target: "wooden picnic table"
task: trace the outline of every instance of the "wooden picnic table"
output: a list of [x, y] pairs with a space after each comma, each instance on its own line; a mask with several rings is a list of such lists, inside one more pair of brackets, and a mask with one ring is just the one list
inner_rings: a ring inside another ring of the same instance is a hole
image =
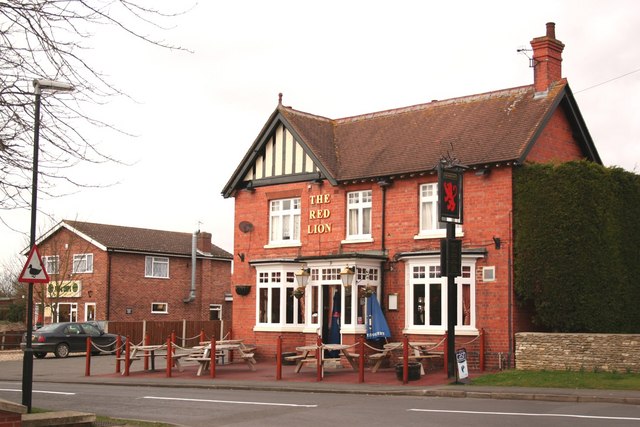
[[[403, 361], [403, 355], [397, 355], [394, 353], [404, 348], [403, 342], [391, 342], [383, 345], [383, 349], [379, 352], [369, 355], [369, 359], [375, 361], [372, 370], [373, 373], [377, 372], [384, 360], [390, 359], [395, 356], [398, 360]], [[442, 357], [442, 352], [434, 352], [429, 350], [437, 345], [436, 343], [428, 342], [409, 342], [409, 348], [410, 352], [409, 356], [409, 360], [419, 361], [432, 358]], [[421, 362], [421, 374], [424, 375], [424, 368]]]
[[[223, 340], [219, 341], [216, 341], [216, 351], [221, 353], [215, 355], [216, 359], [223, 354], [222, 351], [226, 350], [237, 352], [239, 357], [247, 364], [250, 370], [254, 371], [256, 370], [255, 365], [257, 363], [254, 356], [255, 347], [246, 346], [242, 340]], [[197, 361], [199, 364], [197, 375], [200, 376], [208, 369], [211, 361], [211, 343], [209, 343], [197, 348], [195, 353], [183, 358], [188, 361]]]
[[[131, 366], [134, 361], [143, 359], [144, 358], [149, 358], [151, 362], [150, 370], [155, 372], [155, 357], [160, 356], [166, 356], [166, 353], [160, 354], [156, 354], [156, 351], [162, 349], [166, 348], [166, 345], [135, 345], [131, 346], [129, 358], [129, 366]], [[116, 359], [126, 363], [126, 354], [124, 354]], [[123, 370], [122, 374], [124, 375], [126, 370]], [[143, 352], [143, 355], [138, 353]]]
[[300, 353], [298, 355], [284, 357], [287, 361], [296, 361], [296, 367], [294, 370], [295, 373], [299, 373], [305, 364], [317, 364], [316, 350], [320, 350], [318, 352], [320, 358], [320, 362], [322, 366], [322, 373], [324, 377], [324, 363], [325, 359], [323, 355], [324, 350], [335, 351], [340, 351], [345, 357], [355, 372], [358, 370], [358, 365], [356, 360], [358, 355], [354, 353], [350, 353], [348, 350], [352, 346], [341, 344], [322, 344], [320, 347], [313, 345], [300, 346], [295, 349]]

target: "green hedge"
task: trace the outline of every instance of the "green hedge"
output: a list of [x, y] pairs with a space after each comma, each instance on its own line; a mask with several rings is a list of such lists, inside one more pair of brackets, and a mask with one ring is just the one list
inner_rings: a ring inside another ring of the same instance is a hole
[[559, 165], [526, 165], [516, 170], [514, 178], [514, 254], [515, 290], [521, 302], [533, 305], [535, 313], [532, 321], [543, 329], [562, 332], [640, 333], [640, 203], [640, 176], [617, 168], [608, 168], [585, 161], [564, 163]]

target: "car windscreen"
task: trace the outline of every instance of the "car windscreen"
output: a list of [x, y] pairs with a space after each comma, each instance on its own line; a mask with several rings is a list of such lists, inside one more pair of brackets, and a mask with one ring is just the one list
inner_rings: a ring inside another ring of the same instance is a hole
[[91, 336], [99, 336], [101, 335], [101, 331], [94, 325], [90, 323], [86, 323], [82, 324], [82, 326], [83, 330], [84, 328], [85, 333]]

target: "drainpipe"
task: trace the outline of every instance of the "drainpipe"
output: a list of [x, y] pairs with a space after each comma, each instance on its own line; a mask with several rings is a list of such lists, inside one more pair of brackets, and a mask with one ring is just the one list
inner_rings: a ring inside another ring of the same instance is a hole
[[197, 237], [201, 230], [198, 230], [193, 233], [192, 238], [192, 254], [191, 259], [192, 263], [191, 284], [189, 296], [182, 301], [185, 303], [189, 303], [194, 301], [196, 297], [196, 288], [195, 290], [196, 282], [196, 263], [197, 241]]
[[[386, 231], [386, 188], [392, 184], [388, 179], [383, 179], [377, 182], [382, 191], [382, 199], [381, 228], [382, 235], [381, 238], [381, 249], [384, 254], [386, 254], [386, 243], [385, 239]], [[381, 299], [381, 305], [385, 306], [384, 305], [384, 298], [382, 298], [384, 295], [385, 276], [384, 267], [381, 270], [381, 287], [380, 291]]]

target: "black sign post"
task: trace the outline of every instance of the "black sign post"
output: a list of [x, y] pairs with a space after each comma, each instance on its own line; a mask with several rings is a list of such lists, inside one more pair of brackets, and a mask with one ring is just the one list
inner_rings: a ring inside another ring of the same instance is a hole
[[454, 279], [461, 274], [462, 245], [461, 240], [455, 239], [455, 230], [456, 224], [463, 224], [463, 168], [446, 168], [441, 163], [438, 172], [439, 221], [446, 222], [446, 239], [441, 239], [441, 276], [447, 276], [447, 297], [448, 301], [447, 308], [447, 355], [448, 377], [452, 379], [456, 374], [455, 333], [455, 326], [457, 319], [457, 287]]

